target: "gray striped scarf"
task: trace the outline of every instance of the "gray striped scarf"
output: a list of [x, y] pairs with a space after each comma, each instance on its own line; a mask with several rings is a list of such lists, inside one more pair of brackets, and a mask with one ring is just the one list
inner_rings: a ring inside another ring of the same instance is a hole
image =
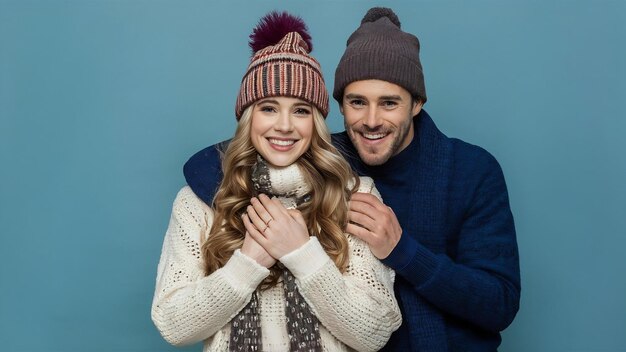
[[[285, 310], [288, 334], [290, 342], [290, 351], [317, 352], [322, 350], [319, 328], [319, 322], [298, 290], [293, 274], [281, 264], [277, 263], [283, 269], [282, 279], [285, 302]], [[259, 156], [257, 162], [252, 171], [252, 180], [256, 191], [270, 196], [276, 196], [288, 208], [295, 208], [307, 200], [309, 190], [305, 183], [298, 165], [293, 164], [284, 168], [273, 168]], [[231, 321], [229, 351], [245, 352], [250, 351], [258, 352], [262, 351], [262, 332], [260, 318], [261, 307], [257, 292], [255, 290], [250, 301]]]

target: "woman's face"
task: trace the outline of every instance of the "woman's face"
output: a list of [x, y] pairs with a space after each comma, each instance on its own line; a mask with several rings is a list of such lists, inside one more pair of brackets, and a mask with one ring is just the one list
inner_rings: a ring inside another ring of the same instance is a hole
[[290, 165], [306, 152], [310, 146], [314, 127], [313, 123], [312, 106], [304, 100], [285, 97], [270, 97], [258, 101], [253, 108], [251, 119], [251, 141], [255, 148], [267, 162], [276, 167], [282, 167]]

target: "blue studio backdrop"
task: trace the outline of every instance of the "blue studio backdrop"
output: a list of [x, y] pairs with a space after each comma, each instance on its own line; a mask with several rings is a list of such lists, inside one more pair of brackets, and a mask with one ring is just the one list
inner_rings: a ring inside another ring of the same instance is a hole
[[[174, 197], [184, 182], [181, 165], [197, 150], [231, 136], [235, 129], [234, 102], [250, 54], [246, 39], [259, 18], [271, 9], [283, 9], [301, 15], [309, 26], [315, 49], [329, 87], [346, 41], [370, 6], [392, 6], [405, 29], [420, 38], [429, 101], [425, 107], [445, 133], [482, 146], [496, 156], [504, 169], [517, 226], [523, 284], [521, 308], [516, 320], [504, 333], [501, 351], [626, 351], [626, 208], [626, 121], [623, 110], [626, 94], [626, 3], [622, 1], [498, 1], [494, 0], [464, 1], [238, 1], [0, 0], [0, 293], [0, 350], [5, 351], [177, 351], [162, 340], [149, 318], [158, 260]], [[334, 101], [327, 121], [334, 132], [344, 125]], [[187, 350], [201, 351], [199, 344]]]

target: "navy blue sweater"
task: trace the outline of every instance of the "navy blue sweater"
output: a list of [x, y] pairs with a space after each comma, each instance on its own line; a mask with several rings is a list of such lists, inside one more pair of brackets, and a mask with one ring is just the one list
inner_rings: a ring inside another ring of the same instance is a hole
[[[443, 135], [423, 109], [415, 118], [416, 134], [410, 146], [381, 166], [374, 167], [363, 164], [345, 132], [333, 135], [333, 142], [359, 174], [372, 177], [384, 200], [395, 211], [403, 230], [400, 242], [383, 262], [396, 271], [395, 291], [403, 314], [403, 324], [392, 336], [384, 351], [496, 351], [501, 341], [500, 332], [510, 324], [518, 311], [520, 295], [519, 260], [514, 225], [503, 174], [495, 158], [483, 149]], [[209, 204], [222, 177], [218, 148], [211, 146], [197, 153], [185, 164], [184, 171], [187, 182], [197, 195]]]

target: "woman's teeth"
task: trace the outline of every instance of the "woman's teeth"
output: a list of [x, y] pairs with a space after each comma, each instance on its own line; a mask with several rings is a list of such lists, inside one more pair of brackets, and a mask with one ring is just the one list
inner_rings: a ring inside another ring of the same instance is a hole
[[295, 143], [295, 140], [285, 140], [273, 139], [269, 139], [269, 142], [276, 145], [283, 146], [287, 146], [291, 145]]

